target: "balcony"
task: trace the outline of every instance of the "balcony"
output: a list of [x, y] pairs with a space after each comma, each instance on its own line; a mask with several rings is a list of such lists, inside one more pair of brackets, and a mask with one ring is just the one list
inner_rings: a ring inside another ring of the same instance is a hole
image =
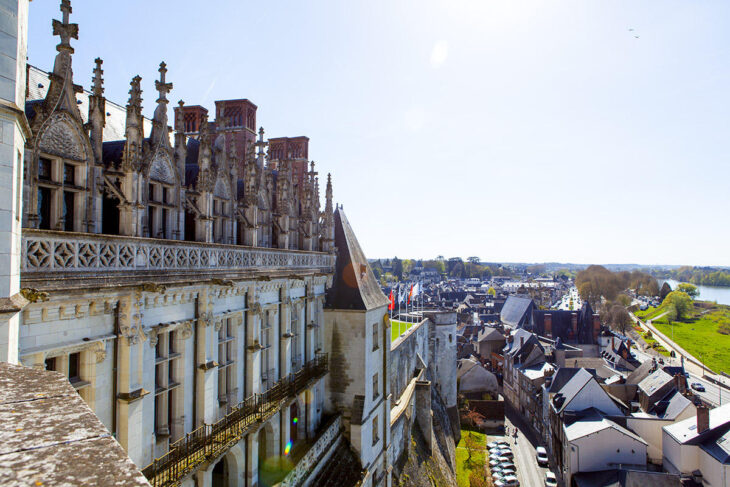
[[156, 282], [190, 279], [191, 275], [198, 279], [207, 277], [220, 279], [259, 275], [274, 276], [278, 271], [289, 274], [293, 271], [332, 272], [335, 261], [335, 255], [320, 252], [262, 248], [219, 244], [95, 234], [28, 229], [22, 229], [22, 249], [21, 278], [24, 286], [42, 289], [102, 284], [111, 280], [116, 284], [123, 284], [125, 280], [142, 280], [153, 276]]
[[257, 425], [269, 419], [280, 409], [287, 399], [302, 392], [328, 372], [328, 358], [326, 354], [318, 354], [315, 359], [306, 363], [304, 368], [282, 379], [271, 388], [260, 394], [255, 394], [233, 408], [232, 412], [213, 424], [204, 424], [171, 445], [168, 453], [144, 468], [143, 473], [153, 487], [164, 487], [178, 485], [183, 478], [205, 462], [218, 457], [238, 442]]

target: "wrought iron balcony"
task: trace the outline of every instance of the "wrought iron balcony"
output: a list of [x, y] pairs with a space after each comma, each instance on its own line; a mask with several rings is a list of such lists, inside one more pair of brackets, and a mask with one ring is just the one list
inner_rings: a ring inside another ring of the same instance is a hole
[[164, 487], [178, 485], [182, 479], [206, 461], [220, 456], [239, 441], [256, 425], [269, 419], [280, 409], [287, 399], [300, 393], [310, 386], [312, 382], [324, 376], [328, 371], [328, 354], [317, 354], [316, 358], [306, 363], [302, 369], [282, 379], [264, 393], [252, 395], [234, 408], [231, 412], [216, 423], [203, 425], [171, 445], [168, 453], [144, 468], [143, 472], [153, 487]]
[[169, 279], [176, 275], [189, 276], [193, 271], [196, 275], [208, 273], [219, 278], [245, 273], [259, 272], [311, 270], [317, 272], [331, 272], [335, 262], [334, 255], [320, 252], [277, 249], [159, 239], [28, 229], [22, 229], [22, 250], [21, 279], [40, 283], [40, 289], [47, 279], [67, 278], [80, 280], [98, 278], [123, 278], [131, 275], [138, 279], [152, 275], [159, 275]]

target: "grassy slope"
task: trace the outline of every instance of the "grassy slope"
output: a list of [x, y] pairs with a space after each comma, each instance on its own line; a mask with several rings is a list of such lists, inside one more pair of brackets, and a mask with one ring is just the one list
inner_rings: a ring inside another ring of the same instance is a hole
[[[716, 372], [725, 371], [730, 373], [730, 335], [719, 333], [720, 326], [730, 326], [730, 306], [716, 305], [706, 302], [696, 302], [696, 306], [691, 316], [683, 322], [673, 322], [671, 326], [665, 316], [651, 323], [664, 334], [671, 339], [673, 330], [674, 341], [688, 352], [703, 362], [711, 369]], [[660, 307], [634, 313], [642, 319], [650, 319], [664, 311]]]
[[[469, 487], [469, 476], [472, 471], [478, 472], [481, 476], [485, 476], [486, 444], [486, 434], [474, 431], [462, 430], [461, 435], [461, 439], [457, 446], [456, 455], [457, 483], [458, 487]], [[468, 453], [464, 440], [465, 436], [470, 434], [477, 438], [479, 444], [481, 449], [473, 453], [470, 461], [467, 461]]]

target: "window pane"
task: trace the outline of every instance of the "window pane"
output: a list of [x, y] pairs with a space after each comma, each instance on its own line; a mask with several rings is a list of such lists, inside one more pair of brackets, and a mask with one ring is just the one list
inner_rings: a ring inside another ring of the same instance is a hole
[[38, 205], [37, 209], [39, 220], [39, 228], [49, 230], [51, 227], [51, 212], [50, 210], [51, 206], [50, 202], [51, 198], [51, 192], [49, 188], [38, 188]]
[[80, 359], [80, 353], [78, 352], [69, 355], [69, 365], [68, 374], [69, 380], [79, 379]]
[[64, 169], [63, 180], [64, 184], [75, 185], [75, 167], [70, 164], [64, 164]]
[[48, 159], [44, 158], [39, 158], [38, 169], [38, 178], [44, 180], [51, 180], [51, 171], [52, 161]]
[[75, 210], [74, 206], [75, 202], [75, 193], [66, 191], [64, 194], [63, 217], [64, 219], [64, 229], [67, 231], [74, 231], [74, 214]]

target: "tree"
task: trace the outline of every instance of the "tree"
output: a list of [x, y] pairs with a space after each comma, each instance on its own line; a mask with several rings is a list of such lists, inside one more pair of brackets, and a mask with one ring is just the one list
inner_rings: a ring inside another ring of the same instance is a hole
[[693, 302], [691, 297], [686, 293], [679, 291], [671, 291], [663, 301], [662, 306], [665, 307], [670, 314], [674, 314], [674, 320], [681, 320], [689, 315], [690, 312], [693, 308]]
[[622, 334], [626, 334], [626, 331], [629, 329], [631, 321], [630, 317], [625, 307], [619, 304], [615, 304], [610, 308], [609, 315], [609, 319], [611, 324], [614, 329], [618, 331]]
[[626, 307], [630, 306], [632, 301], [631, 297], [626, 294], [620, 294], [617, 298], [617, 302], [621, 304], [622, 306]]
[[479, 257], [475, 256], [471, 256], [467, 258], [467, 261], [473, 264], [480, 264], [480, 260]]
[[677, 286], [677, 290], [685, 293], [694, 299], [699, 296], [699, 289], [692, 284], [688, 283], [681, 283]]
[[492, 296], [496, 296], [496, 290], [492, 287], [490, 287], [487, 292], [487, 294]]
[[660, 299], [663, 301], [672, 290], [668, 283], [665, 281], [662, 286], [659, 292]]
[[480, 444], [477, 438], [472, 436], [471, 434], [467, 434], [464, 438], [464, 444], [467, 450], [468, 457], [466, 461], [470, 461], [474, 452], [480, 448]]
[[493, 485], [490, 478], [489, 480], [483, 473], [471, 472], [469, 476], [469, 487], [490, 487]]

